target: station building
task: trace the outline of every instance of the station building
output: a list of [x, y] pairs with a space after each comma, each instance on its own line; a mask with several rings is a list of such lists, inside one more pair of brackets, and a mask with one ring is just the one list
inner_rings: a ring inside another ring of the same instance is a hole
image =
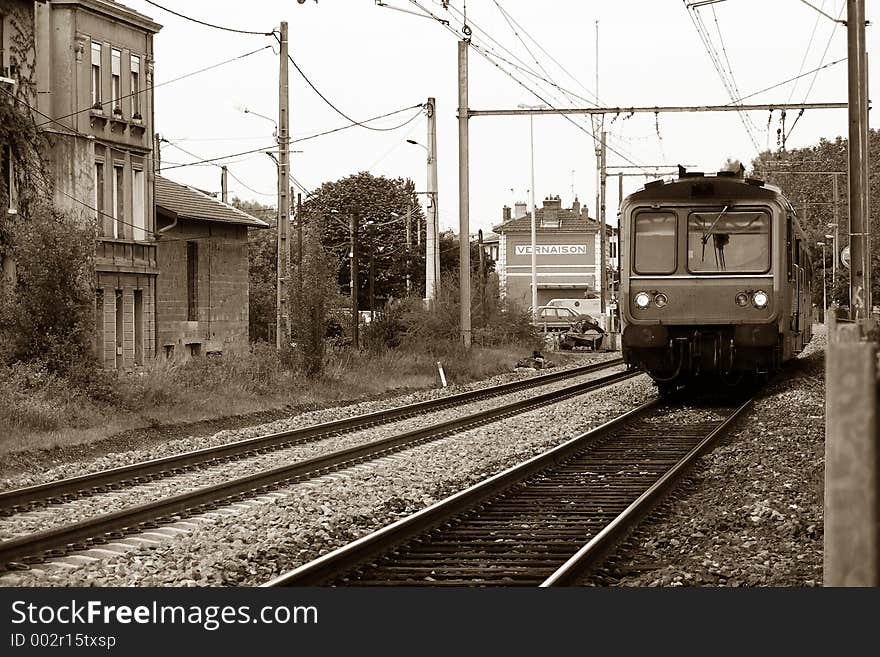
[[[544, 199], [542, 207], [536, 207], [536, 259], [538, 304], [543, 305], [553, 298], [590, 298], [598, 295], [601, 250], [600, 225], [575, 198], [570, 208], [562, 208], [559, 196], [551, 196]], [[498, 255], [496, 263], [501, 295], [525, 307], [531, 306], [531, 221], [524, 203], [516, 203], [512, 211], [507, 205], [503, 209], [502, 223], [492, 228], [498, 236]], [[608, 270], [616, 269], [616, 229], [606, 226], [607, 248], [606, 266]]]

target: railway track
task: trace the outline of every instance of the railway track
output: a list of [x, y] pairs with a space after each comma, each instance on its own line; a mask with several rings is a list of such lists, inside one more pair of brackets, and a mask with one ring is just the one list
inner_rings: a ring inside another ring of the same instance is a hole
[[538, 456], [270, 581], [263, 586], [354, 585], [558, 586], [576, 583], [591, 567], [598, 563], [679, 480], [697, 458], [750, 407], [753, 399], [698, 406], [687, 413], [673, 400], [654, 400]]
[[624, 362], [620, 358], [575, 368], [571, 368], [521, 380], [451, 395], [421, 402], [282, 432], [275, 433], [97, 472], [28, 487], [0, 492], [0, 516], [9, 515], [49, 504], [59, 504], [80, 498], [152, 481], [186, 472], [320, 440], [330, 436], [353, 432], [435, 411], [453, 407], [583, 375], [620, 365]]
[[[458, 432], [548, 405], [631, 378], [641, 372], [629, 369], [517, 401], [374, 441], [231, 480], [151, 502], [96, 516], [79, 522], [0, 542], [0, 567], [18, 568], [94, 548], [103, 544], [155, 529], [164, 523], [172, 523], [256, 496], [265, 494], [295, 483], [378, 458]], [[362, 429], [365, 417], [376, 423], [381, 413], [360, 417]], [[534, 386], [536, 380], [547, 383], [545, 376], [529, 379]], [[455, 395], [459, 399], [474, 399]], [[340, 423], [327, 423], [338, 427]]]

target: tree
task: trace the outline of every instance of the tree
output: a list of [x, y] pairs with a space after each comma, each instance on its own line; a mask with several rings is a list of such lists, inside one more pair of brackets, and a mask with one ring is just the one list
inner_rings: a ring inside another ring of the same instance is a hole
[[[827, 241], [824, 235], [834, 233], [834, 228], [829, 226], [834, 217], [833, 180], [830, 174], [806, 174], [810, 171], [838, 172], [839, 189], [837, 234], [839, 241], [837, 252], [849, 244], [847, 179], [848, 161], [847, 139], [838, 137], [832, 141], [823, 139], [816, 145], [776, 153], [764, 152], [752, 162], [753, 175], [780, 187], [794, 206], [807, 234], [807, 246], [814, 264], [814, 303], [822, 304], [822, 249], [816, 242]], [[880, 192], [880, 130], [868, 130], [869, 195], [876, 200]], [[832, 257], [829, 243], [826, 248], [829, 303], [833, 300], [840, 304], [848, 305], [849, 270], [837, 264], [837, 281], [831, 282]], [[873, 243], [877, 240], [880, 227], [880, 208], [877, 203], [871, 203], [869, 222]], [[880, 251], [873, 249], [871, 255], [872, 281], [880, 282]], [[873, 284], [873, 304], [880, 304], [880, 285]]]
[[720, 170], [721, 171], [728, 171], [739, 172], [743, 166], [740, 160], [735, 158], [728, 157], [725, 161]]
[[[421, 210], [412, 180], [399, 178], [393, 179], [361, 172], [336, 181], [324, 183], [303, 204], [304, 213], [310, 217], [323, 217], [323, 248], [336, 259], [337, 283], [344, 291], [350, 290], [350, 218], [354, 214], [358, 227], [358, 308], [369, 308], [370, 253], [373, 259], [375, 306], [379, 307], [392, 297], [401, 298], [406, 295], [406, 279], [409, 272], [413, 293], [424, 287], [424, 216]], [[411, 255], [407, 258], [406, 227], [407, 209], [411, 209]]]
[[248, 230], [249, 319], [249, 336], [251, 341], [269, 341], [275, 326], [277, 241], [276, 208], [255, 202], [242, 201], [234, 197], [231, 204], [235, 207], [267, 222], [271, 227], [267, 230]]
[[311, 377], [319, 376], [323, 371], [324, 357], [324, 339], [326, 335], [331, 302], [336, 295], [335, 258], [326, 252], [321, 242], [324, 227], [318, 217], [307, 217], [303, 224], [302, 251], [296, 262], [292, 263], [291, 274], [293, 281], [290, 291], [292, 337], [300, 353], [306, 374]]
[[[441, 279], [452, 274], [457, 275], [459, 271], [460, 247], [459, 237], [450, 230], [442, 232], [439, 239], [440, 245], [440, 271]], [[472, 274], [478, 273], [480, 259], [478, 242], [470, 241], [470, 267]], [[485, 272], [490, 273], [495, 271], [495, 262], [488, 254], [484, 254]]]

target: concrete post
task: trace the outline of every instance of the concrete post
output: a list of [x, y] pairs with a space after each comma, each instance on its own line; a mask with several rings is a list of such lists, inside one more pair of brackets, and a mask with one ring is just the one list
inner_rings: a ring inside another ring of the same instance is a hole
[[463, 40], [458, 43], [458, 74], [459, 108], [458, 112], [459, 130], [459, 240], [460, 244], [459, 259], [460, 289], [460, 329], [463, 345], [469, 349], [471, 345], [471, 307], [470, 268], [469, 213], [469, 124], [468, 89], [468, 40]]
[[838, 324], [832, 319], [829, 324], [828, 343], [826, 351], [826, 403], [824, 573], [824, 586], [880, 586], [880, 511], [878, 488], [877, 375], [877, 344], [871, 340], [862, 340], [866, 326], [858, 324]]

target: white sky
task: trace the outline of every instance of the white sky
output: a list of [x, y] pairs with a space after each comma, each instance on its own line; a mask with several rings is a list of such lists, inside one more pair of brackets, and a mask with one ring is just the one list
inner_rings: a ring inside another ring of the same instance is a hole
[[[436, 21], [376, 6], [373, 0], [295, 0], [205, 1], [158, 0], [160, 4], [201, 20], [241, 29], [269, 31], [285, 19], [290, 25], [290, 53], [315, 86], [345, 113], [359, 121], [419, 103], [431, 95], [437, 98], [440, 227], [458, 227], [457, 38]], [[599, 95], [605, 106], [638, 106], [724, 104], [730, 100], [681, 0], [502, 0], [501, 6], [577, 80], [569, 77], [520, 32], [550, 76], [560, 86], [584, 96], [595, 90], [595, 20], [599, 20]], [[277, 117], [278, 56], [269, 50], [155, 90], [157, 132], [205, 159], [273, 144], [272, 124], [236, 108], [243, 106], [270, 117]], [[846, 56], [846, 30], [797, 0], [727, 0], [698, 10], [720, 54], [719, 27], [739, 92], [747, 95]], [[608, 165], [625, 164], [622, 154], [639, 165], [689, 163], [704, 171], [716, 171], [729, 156], [747, 163], [757, 154], [737, 112], [660, 115], [657, 127], [653, 113], [605, 120], [610, 135]], [[426, 119], [422, 116], [398, 131], [376, 132], [356, 127], [293, 146], [293, 175], [309, 189], [362, 170], [391, 177], [411, 177], [419, 190], [425, 190], [425, 150], [404, 142], [408, 137], [426, 144]], [[529, 117], [477, 117], [470, 120], [470, 231], [499, 223], [502, 205], [526, 199], [529, 186]], [[595, 158], [592, 138], [563, 117], [535, 118], [535, 183], [537, 204], [547, 195], [559, 195], [567, 208], [574, 192], [595, 211]], [[178, 18], [140, 0], [123, 2], [165, 26], [155, 39], [156, 84], [266, 45], [278, 45], [273, 38], [222, 32]], [[470, 109], [508, 108], [541, 102], [471, 48], [470, 55]], [[808, 96], [813, 75], [746, 100], [750, 103], [847, 101], [846, 61], [819, 72]], [[291, 132], [294, 139], [348, 123], [317, 96], [291, 66]], [[228, 169], [259, 195], [230, 178], [230, 194], [270, 204], [275, 202], [276, 168], [268, 156], [258, 153], [233, 159]], [[468, 19], [535, 70], [537, 66], [512, 31], [493, 0], [467, 1]], [[847, 134], [846, 110], [807, 110], [787, 143], [794, 148]], [[168, 169], [167, 177], [208, 190], [219, 190], [219, 169], [211, 165]], [[775, 111], [767, 133], [769, 111], [750, 112], [759, 148], [775, 147], [780, 113]], [[419, 0], [421, 4], [458, 27], [459, 14], [441, 8], [439, 0]], [[517, 74], [556, 107], [585, 105], [539, 91], [539, 81]], [[617, 179], [609, 179], [607, 215], [613, 224], [617, 206]], [[194, 160], [166, 143], [162, 153], [163, 164]], [[837, 17], [846, 0], [809, 0]], [[513, 58], [475, 28], [473, 39], [509, 59]], [[380, 127], [397, 125], [414, 113], [415, 109], [371, 124]], [[879, 52], [876, 27], [867, 27], [868, 54]], [[625, 195], [643, 184], [644, 178], [625, 179]], [[409, 0], [387, 0], [392, 6], [419, 11]], [[880, 66], [871, 66], [870, 88], [877, 89]], [[878, 20], [869, 1], [867, 20]], [[452, 0], [451, 6], [461, 11], [463, 0]], [[875, 110], [869, 124], [879, 127]]]

